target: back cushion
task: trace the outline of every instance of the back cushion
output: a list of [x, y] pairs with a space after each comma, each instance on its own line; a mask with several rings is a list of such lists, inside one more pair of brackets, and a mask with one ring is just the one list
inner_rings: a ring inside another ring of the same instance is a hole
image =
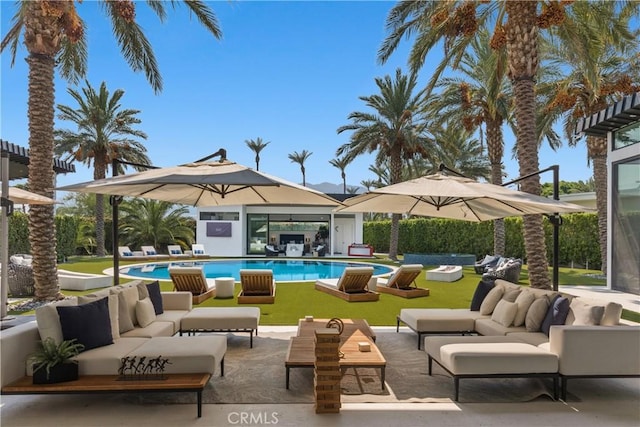
[[135, 312], [136, 304], [139, 299], [139, 293], [136, 285], [132, 286], [123, 285], [113, 289], [112, 292], [118, 295], [119, 299], [119, 332], [123, 333], [133, 329], [137, 323]]
[[78, 298], [78, 304], [81, 305], [98, 300], [104, 298], [108, 298], [109, 316], [110, 320], [112, 337], [114, 340], [120, 338], [119, 327], [119, 300], [118, 295], [113, 294], [106, 296], [100, 297], [90, 296], [92, 295], [80, 296]]
[[574, 298], [570, 306], [572, 312], [574, 317], [573, 325], [600, 325], [604, 314], [604, 305], [593, 305], [586, 302], [581, 298]]
[[103, 298], [86, 304], [74, 306], [59, 306], [57, 309], [60, 319], [64, 340], [76, 340], [76, 342], [84, 346], [84, 351], [103, 346], [108, 345], [113, 343], [109, 313], [108, 298]]
[[39, 307], [35, 310], [37, 324], [42, 342], [48, 338], [52, 338], [56, 344], [60, 344], [63, 340], [63, 335], [59, 316], [56, 307], [61, 306], [74, 306], [78, 304], [77, 298], [70, 298]]
[[549, 307], [549, 300], [547, 296], [543, 296], [535, 299], [529, 308], [525, 317], [525, 327], [528, 332], [538, 332], [541, 330], [541, 326]]
[[513, 323], [518, 307], [515, 302], [510, 302], [502, 298], [497, 304], [491, 316], [491, 319], [505, 327], [510, 327]]
[[552, 301], [546, 314], [541, 326], [541, 331], [548, 336], [551, 325], [564, 325], [569, 311], [570, 304], [568, 299], [564, 297], [557, 295]]
[[501, 300], [504, 293], [504, 287], [500, 285], [496, 284], [493, 289], [489, 292], [483, 301], [480, 307], [480, 314], [485, 315], [490, 315], [493, 311], [498, 302]]
[[478, 284], [475, 291], [471, 301], [470, 310], [473, 311], [479, 311], [482, 303], [487, 295], [495, 285], [493, 281], [487, 280], [481, 280]]
[[535, 299], [535, 295], [527, 289], [524, 289], [518, 296], [515, 301], [518, 307], [516, 315], [514, 319], [513, 325], [517, 327], [522, 326], [525, 322], [526, 315], [531, 305]]

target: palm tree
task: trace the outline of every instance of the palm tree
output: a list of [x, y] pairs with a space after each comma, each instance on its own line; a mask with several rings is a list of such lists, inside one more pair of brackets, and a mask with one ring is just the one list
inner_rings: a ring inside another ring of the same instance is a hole
[[125, 243], [132, 246], [151, 245], [158, 249], [169, 244], [179, 244], [183, 247], [190, 247], [194, 240], [195, 233], [187, 216], [190, 210], [185, 206], [181, 206], [174, 209], [174, 203], [145, 199], [131, 199], [124, 202], [120, 205], [123, 215], [120, 225], [120, 231], [124, 238]]
[[263, 142], [262, 138], [259, 137], [255, 140], [245, 140], [245, 143], [255, 154], [256, 170], [259, 171], [260, 153], [270, 142]]
[[346, 175], [345, 171], [346, 167], [350, 164], [353, 159], [350, 159], [346, 156], [341, 158], [331, 159], [329, 162], [331, 165], [341, 170], [341, 177], [343, 181], [343, 194], [347, 194]]
[[[142, 121], [136, 117], [140, 110], [122, 109], [120, 101], [125, 92], [119, 88], [111, 96], [104, 81], [98, 92], [86, 81], [86, 86], [81, 93], [71, 88], [67, 91], [78, 104], [77, 109], [64, 105], [58, 105], [58, 119], [71, 121], [77, 126], [77, 130], [55, 130], [54, 153], [59, 156], [67, 155], [65, 160], [79, 161], [94, 169], [93, 179], [104, 179], [109, 166], [114, 158], [140, 164], [149, 164], [150, 161], [146, 154], [146, 148], [139, 141], [128, 136], [145, 139], [147, 135], [143, 132], [135, 129], [132, 126]], [[96, 246], [96, 256], [105, 256], [104, 237], [104, 195], [96, 194], [95, 216]], [[145, 168], [134, 167], [139, 171]]]
[[[534, 174], [539, 171], [539, 162], [536, 129], [536, 114], [535, 79], [538, 67], [538, 36], [539, 24], [544, 27], [563, 24], [566, 16], [565, 9], [570, 2], [542, 2], [542, 13], [538, 14], [538, 1], [510, 0], [502, 2], [477, 2], [468, 0], [444, 2], [403, 1], [397, 4], [390, 12], [387, 19], [387, 27], [390, 33], [385, 40], [379, 52], [379, 60], [384, 63], [406, 35], [415, 34], [415, 41], [411, 50], [409, 60], [412, 70], [416, 71], [422, 67], [428, 52], [443, 40], [446, 55], [433, 74], [427, 90], [431, 91], [443, 71], [450, 65], [457, 66], [479, 28], [485, 27], [491, 22], [496, 22], [490, 46], [497, 49], [507, 46], [507, 74], [512, 84], [514, 96], [517, 146], [517, 154], [521, 176], [532, 175], [529, 179], [521, 181], [521, 189], [532, 194], [540, 194], [540, 177]], [[531, 287], [551, 289], [541, 215], [527, 215], [523, 219], [527, 260]]]
[[291, 161], [299, 164], [301, 169], [302, 177], [302, 185], [306, 187], [306, 170], [304, 165], [305, 161], [314, 153], [309, 152], [305, 149], [299, 153], [295, 151], [287, 156]]
[[[85, 24], [78, 14], [75, 1], [63, 1], [29, 0], [16, 3], [18, 7], [10, 28], [2, 40], [0, 53], [9, 47], [13, 64], [22, 35], [28, 54], [29, 80], [28, 99], [30, 167], [28, 180], [30, 189], [44, 196], [52, 197], [55, 179], [53, 169], [54, 113], [54, 74], [57, 67], [62, 77], [75, 84], [86, 74], [87, 48], [85, 34]], [[130, 0], [116, 1], [102, 1], [103, 9], [112, 22], [114, 34], [126, 60], [134, 71], [143, 71], [155, 92], [161, 92], [162, 80], [151, 45], [135, 19], [135, 3]], [[39, 300], [52, 300], [59, 297], [56, 260], [57, 261], [53, 205], [33, 205], [29, 217], [29, 235], [32, 252], [34, 256], [33, 267], [35, 282], [35, 298]], [[211, 34], [217, 39], [222, 35], [215, 15], [204, 0], [192, 0], [183, 2]], [[148, 2], [152, 11], [163, 21], [166, 17], [166, 2]]]
[[[433, 97], [427, 108], [431, 116], [452, 122], [462, 123], [465, 130], [469, 132], [480, 131], [481, 136], [486, 135], [487, 152], [491, 168], [491, 183], [501, 185], [503, 181], [503, 166], [504, 144], [502, 128], [504, 122], [510, 119], [512, 108], [510, 88], [506, 76], [506, 53], [505, 49], [493, 50], [489, 45], [490, 34], [486, 29], [481, 29], [471, 43], [469, 51], [465, 52], [461, 59], [458, 70], [463, 77], [443, 78], [435, 86], [441, 89], [441, 94]], [[494, 254], [505, 254], [505, 235], [504, 220], [497, 218], [494, 222]], [[452, 166], [453, 162], [446, 165]], [[448, 126], [449, 131], [453, 128]], [[470, 149], [464, 150], [469, 153]]]
[[[624, 4], [617, 2], [604, 2], [590, 6], [586, 3], [578, 2], [570, 10], [575, 20], [586, 24], [569, 33], [563, 27], [552, 31], [548, 43], [543, 46], [551, 61], [560, 65], [565, 74], [553, 82], [553, 95], [546, 112], [550, 116], [554, 111], [564, 115], [564, 131], [571, 144], [578, 143], [573, 137], [577, 119], [596, 113], [623, 96], [640, 90], [640, 68], [638, 52], [639, 45], [638, 36], [629, 30], [629, 21], [632, 16], [637, 16], [640, 5], [636, 2]], [[587, 135], [586, 142], [588, 159], [593, 165], [599, 233], [599, 240], [603, 273], [606, 274], [607, 254], [607, 139]], [[572, 45], [574, 49], [564, 49], [568, 45]], [[597, 14], [592, 10], [597, 7]]]
[[[424, 129], [424, 118], [419, 114], [424, 100], [424, 91], [415, 92], [417, 84], [416, 74], [404, 75], [400, 69], [396, 69], [395, 79], [388, 75], [383, 78], [375, 78], [380, 94], [359, 97], [374, 112], [351, 112], [348, 117], [353, 123], [338, 128], [337, 132], [353, 131], [349, 142], [337, 148], [336, 155], [352, 159], [362, 154], [376, 152], [376, 163], [381, 164], [383, 159], [389, 158], [389, 170], [390, 184], [401, 182], [402, 176], [403, 160], [417, 155], [425, 157], [429, 155], [430, 145], [422, 133]], [[400, 215], [394, 214], [392, 218], [389, 258], [397, 260], [398, 236]]]

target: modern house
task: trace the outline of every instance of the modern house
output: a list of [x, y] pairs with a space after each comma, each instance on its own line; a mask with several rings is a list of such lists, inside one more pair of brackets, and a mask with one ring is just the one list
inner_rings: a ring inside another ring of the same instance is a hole
[[[203, 244], [208, 255], [221, 256], [265, 255], [265, 245], [271, 245], [283, 255], [287, 255], [287, 248], [301, 251], [290, 250], [289, 254], [312, 256], [318, 246], [325, 246], [325, 255], [349, 255], [349, 247], [355, 243], [362, 243], [363, 233], [363, 213], [332, 213], [333, 207], [327, 206], [279, 205], [241, 205], [235, 206], [201, 207], [197, 212], [196, 240], [199, 244]], [[344, 195], [328, 194], [339, 201], [354, 195]]]
[[588, 135], [607, 138], [608, 147], [607, 158], [608, 189], [607, 216], [608, 231], [607, 236], [607, 287], [613, 290], [640, 295], [640, 91], [609, 106], [600, 112], [579, 120], [575, 131], [576, 135]]

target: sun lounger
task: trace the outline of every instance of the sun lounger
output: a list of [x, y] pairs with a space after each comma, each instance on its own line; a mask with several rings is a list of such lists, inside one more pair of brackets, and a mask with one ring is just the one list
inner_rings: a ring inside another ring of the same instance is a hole
[[350, 302], [358, 302], [375, 301], [379, 300], [379, 294], [368, 289], [368, 285], [369, 281], [372, 277], [374, 271], [372, 267], [346, 267], [342, 275], [339, 279], [320, 279], [316, 281], [315, 289], [343, 299]]
[[128, 246], [119, 246], [118, 248], [118, 252], [120, 256], [120, 259], [125, 260], [148, 260], [149, 258], [142, 253], [140, 253], [140, 254], [132, 252]]
[[192, 253], [193, 257], [198, 258], [208, 258], [210, 257], [206, 252], [203, 244], [193, 244], [192, 247]]
[[242, 289], [238, 297], [238, 304], [273, 304], [275, 300], [275, 295], [276, 285], [273, 276], [272, 270], [252, 270], [244, 269], [240, 271], [240, 278]]
[[167, 245], [167, 250], [170, 258], [188, 258], [192, 257], [189, 254], [183, 253], [182, 249], [180, 245]]
[[377, 291], [383, 293], [387, 293], [406, 298], [412, 298], [428, 296], [430, 292], [429, 289], [422, 288], [418, 288], [415, 282], [415, 280], [422, 271], [423, 267], [422, 264], [406, 264], [399, 267], [388, 280], [380, 279], [378, 281]]
[[169, 255], [164, 254], [160, 254], [157, 252], [153, 246], [141, 246], [141, 250], [143, 251], [144, 256], [145, 256], [149, 259], [168, 259]]
[[169, 273], [174, 286], [174, 291], [186, 291], [191, 292], [193, 304], [199, 304], [215, 295], [215, 283], [214, 279], [207, 279], [204, 274], [202, 267], [169, 267]]

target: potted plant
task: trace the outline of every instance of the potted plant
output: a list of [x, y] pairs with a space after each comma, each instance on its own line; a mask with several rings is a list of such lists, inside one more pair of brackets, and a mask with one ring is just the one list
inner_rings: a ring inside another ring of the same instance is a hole
[[76, 356], [84, 349], [84, 345], [76, 342], [76, 339], [63, 341], [58, 345], [50, 336], [40, 343], [40, 349], [32, 354], [29, 359], [33, 366], [33, 384], [44, 384], [71, 381], [78, 379], [78, 363], [71, 359]]

